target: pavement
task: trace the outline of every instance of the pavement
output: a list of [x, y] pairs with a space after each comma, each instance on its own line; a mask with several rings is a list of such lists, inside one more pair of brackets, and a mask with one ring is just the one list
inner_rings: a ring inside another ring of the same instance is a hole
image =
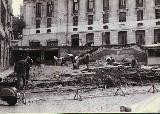
[[9, 68], [5, 70], [0, 72], [0, 78], [3, 79], [8, 76], [14, 72], [13, 66], [9, 67]]
[[[44, 92], [34, 93], [33, 90], [29, 90], [25, 92], [26, 104], [27, 105], [25, 105], [20, 102], [19, 102], [14, 106], [8, 106], [7, 102], [1, 101], [0, 102], [0, 114], [7, 113], [51, 113], [52, 111], [52, 114], [57, 113], [86, 113], [84, 112], [93, 113], [106, 113], [108, 112], [119, 113], [120, 109], [120, 106], [126, 106], [131, 107], [136, 105], [140, 103], [139, 102], [147, 101], [146, 100], [154, 95], [160, 94], [158, 93], [151, 93], [147, 92], [148, 88], [150, 88], [150, 86], [146, 86], [138, 87], [140, 86], [136, 86], [134, 87], [124, 87], [122, 88], [126, 94], [125, 96], [122, 96], [120, 91], [119, 90], [119, 94], [115, 96], [114, 94], [117, 88], [112, 88], [101, 90], [103, 89], [96, 89], [92, 91], [81, 91], [80, 95], [81, 95], [82, 100], [74, 100], [75, 93], [73, 92]], [[156, 105], [157, 108], [159, 108], [159, 101], [157, 101], [157, 102], [154, 106]], [[147, 106], [151, 102], [145, 102]], [[137, 108], [132, 111], [137, 112]], [[147, 111], [142, 111], [146, 113], [148, 112], [148, 110], [147, 109]], [[160, 85], [157, 85], [159, 89], [160, 89]], [[150, 110], [149, 112], [153, 113], [151, 111]]]

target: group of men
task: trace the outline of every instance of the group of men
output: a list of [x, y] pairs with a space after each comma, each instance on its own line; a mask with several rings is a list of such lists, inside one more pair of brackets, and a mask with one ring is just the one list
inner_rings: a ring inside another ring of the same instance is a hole
[[[28, 85], [29, 76], [29, 72], [33, 62], [33, 60], [28, 56], [21, 55], [19, 60], [16, 62], [15, 61], [14, 72], [17, 78], [17, 83], [16, 88], [19, 90], [22, 88], [26, 87], [27, 83]], [[23, 82], [23, 86], [21, 86], [21, 79]]]
[[90, 54], [86, 54], [82, 56], [75, 56], [72, 54], [67, 54], [63, 57], [57, 58], [59, 57], [54, 56], [54, 64], [56, 65], [60, 64], [62, 67], [65, 63], [66, 64], [67, 61], [71, 61], [73, 65], [73, 69], [79, 69], [79, 64], [85, 64], [87, 67], [88, 70], [89, 68]]

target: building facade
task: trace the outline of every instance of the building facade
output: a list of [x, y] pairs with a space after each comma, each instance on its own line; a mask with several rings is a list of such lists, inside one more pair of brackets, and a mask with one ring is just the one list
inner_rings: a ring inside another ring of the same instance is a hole
[[0, 71], [5, 69], [9, 66], [10, 50], [9, 52], [10, 44], [11, 36], [12, 16], [12, 0], [0, 0]]
[[23, 13], [24, 18], [26, 23], [26, 27], [23, 32], [23, 38], [22, 45], [25, 46], [33, 45], [52, 46], [60, 46], [64, 45], [77, 46], [85, 45], [89, 43], [95, 46], [110, 44], [124, 44], [137, 43], [141, 45], [148, 45], [158, 43], [160, 42], [160, 0], [24, 0]]
[[89, 46], [114, 45], [137, 44], [148, 47], [148, 54], [151, 58], [153, 56], [160, 57], [160, 0], [24, 0], [23, 6], [22, 10], [26, 26], [23, 31], [23, 40], [19, 43], [21, 47], [22, 46], [36, 47], [43, 46], [51, 47], [58, 46], [64, 46], [64, 45], [76, 47], [79, 46]]

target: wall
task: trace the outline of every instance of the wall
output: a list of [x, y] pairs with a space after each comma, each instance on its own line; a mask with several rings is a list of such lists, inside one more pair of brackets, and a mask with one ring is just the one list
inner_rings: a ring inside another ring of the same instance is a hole
[[[104, 12], [103, 11], [103, 0], [94, 0], [96, 1], [95, 6], [95, 12], [93, 13], [94, 17], [94, 24], [92, 25], [88, 25], [87, 22], [87, 8], [86, 3], [87, 5], [87, 0], [80, 0], [80, 4], [79, 6], [80, 8], [78, 16], [79, 16], [79, 22], [78, 26], [73, 26], [73, 15], [72, 11], [73, 7], [72, 2], [74, 0], [69, 0], [68, 4], [69, 8], [68, 17], [69, 21], [68, 26], [68, 34], [67, 31], [67, 0], [55, 0], [55, 12], [53, 17], [52, 18], [53, 20], [51, 30], [51, 34], [53, 35], [52, 39], [58, 38], [59, 42], [59, 46], [62, 46], [65, 42], [66, 44], [66, 39], [69, 40], [69, 45], [71, 45], [71, 35], [75, 34], [79, 34], [79, 38], [82, 40], [82, 44], [86, 44], [86, 34], [89, 33], [94, 33], [94, 46], [98, 46], [102, 45], [102, 32], [110, 32], [110, 38], [111, 44], [118, 44], [118, 32], [121, 31], [127, 31], [127, 42], [128, 44], [136, 42], [135, 37], [135, 31], [138, 30], [145, 30], [145, 41], [146, 45], [151, 44], [154, 42], [154, 29], [160, 27], [160, 25], [156, 26], [156, 22], [160, 20], [160, 19], [155, 19], [154, 2], [154, 0], [144, 0], [144, 7], [142, 8], [144, 11], [144, 20], [142, 21], [137, 21], [137, 18], [135, 2], [137, 0], [128, 0], [127, 5], [126, 11], [127, 13], [127, 22], [118, 22], [119, 20], [119, 13], [118, 4], [118, 0], [110, 0], [109, 21], [110, 22], [106, 24], [103, 24], [103, 20], [102, 16]], [[22, 45], [24, 46], [28, 46], [28, 40], [37, 39], [42, 40], [42, 45], [45, 45], [44, 41], [38, 36], [43, 35], [47, 40], [49, 36], [50, 38], [50, 34], [47, 34], [46, 21], [46, 10], [44, 6], [46, 5], [46, 2], [43, 3], [43, 10], [42, 23], [41, 28], [37, 29], [35, 27], [35, 4], [32, 2], [24, 2], [24, 15], [26, 23], [26, 27], [23, 32], [24, 35], [23, 40], [24, 38]], [[138, 27], [136, 23], [143, 23], [143, 26]], [[40, 30], [41, 32], [40, 34], [36, 35], [36, 30]], [[108, 25], [108, 29], [103, 29], [104, 25]], [[88, 30], [88, 27], [93, 27], [93, 30]], [[77, 31], [73, 31], [73, 27], [78, 29]]]
[[[0, 49], [1, 47], [0, 54], [1, 52], [0, 57], [1, 55], [0, 60], [0, 71], [7, 69], [9, 66], [9, 59], [10, 55], [9, 54], [9, 50], [11, 35], [9, 31], [11, 30], [12, 24], [12, 18], [11, 16], [12, 12], [11, 3], [12, 5], [12, 0], [8, 1], [8, 4], [5, 3], [7, 3], [6, 0], [0, 0]], [[2, 23], [1, 21], [1, 17], [2, 19], [1, 15], [5, 16], [6, 20], [5, 18], [5, 23], [4, 25], [5, 25], [4, 27]], [[4, 12], [2, 12], [1, 6], [2, 2], [6, 11], [5, 15]], [[8, 22], [10, 23], [10, 27], [6, 25], [9, 23]]]

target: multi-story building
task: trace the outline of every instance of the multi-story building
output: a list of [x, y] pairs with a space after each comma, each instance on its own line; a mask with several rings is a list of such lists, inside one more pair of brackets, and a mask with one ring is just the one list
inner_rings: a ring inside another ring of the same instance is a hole
[[[146, 46], [151, 46], [160, 43], [160, 0], [24, 0], [23, 13], [24, 18], [26, 23], [26, 27], [23, 32], [23, 37], [22, 46], [60, 46], [65, 45], [74, 46], [91, 45], [96, 46], [112, 44], [118, 44], [123, 45], [128, 44], [135, 43]], [[160, 51], [158, 49], [150, 51], [154, 54], [160, 55]]]
[[32, 45], [32, 42], [39, 42], [39, 44], [43, 46], [52, 45], [56, 45], [60, 46], [64, 44], [76, 46], [83, 45], [87, 43], [92, 42], [94, 46], [104, 45], [109, 44], [124, 44], [137, 43], [143, 45], [147, 45], [156, 43], [160, 42], [160, 34], [159, 36], [160, 31], [159, 26], [160, 28], [160, 0], [24, 0], [23, 14], [26, 23], [26, 27], [24, 30], [23, 41], [22, 45], [29, 46], [27, 45]]
[[0, 0], [0, 71], [6, 69], [9, 65], [9, 60], [10, 56], [9, 52], [10, 54], [9, 49], [11, 36], [12, 16], [12, 9], [11, 4], [12, 6], [12, 0]]

